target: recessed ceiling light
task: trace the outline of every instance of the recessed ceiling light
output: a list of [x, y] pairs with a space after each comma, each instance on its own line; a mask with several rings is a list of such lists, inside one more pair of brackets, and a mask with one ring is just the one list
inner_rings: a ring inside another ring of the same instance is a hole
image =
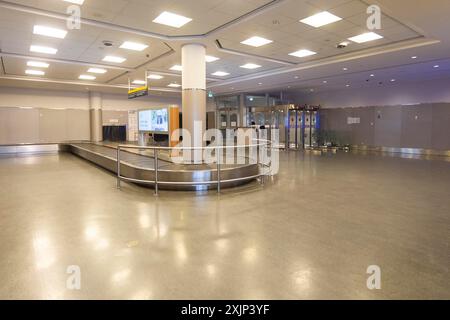
[[230, 75], [229, 73], [222, 71], [218, 71], [211, 74], [214, 76], [219, 76], [221, 77]]
[[48, 68], [49, 66], [49, 64], [44, 62], [36, 61], [28, 61], [27, 64], [27, 66], [32, 67], [44, 68]]
[[84, 80], [95, 80], [96, 78], [95, 76], [89, 75], [81, 75], [80, 74], [79, 79]]
[[247, 64], [240, 66], [241, 68], [250, 69], [256, 69], [262, 67], [259, 65], [251, 63], [247, 63]]
[[325, 80], [325, 81], [322, 82], [325, 84], [329, 83]]
[[376, 40], [381, 39], [384, 37], [374, 32], [370, 32], [362, 34], [361, 34], [347, 39], [357, 43], [363, 43]]
[[76, 4], [78, 5], [82, 5], [83, 4], [85, 0], [63, 0], [63, 1]]
[[146, 78], [155, 80], [159, 80], [165, 77], [163, 77], [163, 76], [155, 74], [151, 74]]
[[417, 59], [419, 57], [415, 56], [412, 56], [411, 59]]
[[87, 72], [91, 73], [102, 74], [106, 73], [107, 71], [107, 70], [99, 68], [90, 68]]
[[135, 80], [131, 83], [137, 85], [145, 85], [146, 83], [146, 81], [140, 80]]
[[375, 75], [374, 74], [370, 74], [370, 77], [374, 77]]
[[264, 83], [258, 83], [258, 85], [262, 85]]
[[290, 53], [289, 55], [293, 56], [300, 57], [300, 58], [309, 56], [317, 54], [317, 53], [306, 49], [302, 49], [295, 52]]
[[346, 87], [350, 87], [350, 84], [347, 84]]
[[439, 68], [441, 66], [438, 65], [434, 65], [434, 68]]
[[113, 56], [105, 56], [103, 60], [104, 61], [115, 63], [124, 63], [122, 62], [126, 61], [126, 59], [121, 57]]
[[40, 70], [26, 70], [25, 73], [29, 75], [37, 75], [41, 76], [45, 75], [45, 72]]
[[180, 65], [173, 65], [170, 69], [170, 70], [177, 71], [182, 71], [182, 66]]
[[33, 32], [34, 34], [63, 39], [66, 37], [67, 33], [67, 31], [65, 30], [48, 27], [39, 25], [35, 25], [33, 29]]
[[169, 12], [165, 11], [162, 13], [155, 19], [152, 21], [155, 23], [161, 24], [177, 28], [179, 28], [192, 21], [192, 19], [179, 15]]
[[396, 79], [392, 79], [389, 81], [394, 82], [396, 81]]
[[206, 62], [211, 63], [209, 62], [213, 62], [219, 60], [219, 58], [212, 56], [208, 56], [208, 54], [205, 58]]
[[271, 40], [269, 40], [261, 37], [255, 36], [241, 42], [241, 44], [247, 45], [255, 47], [259, 47], [274, 42]]
[[320, 13], [319, 13], [299, 21], [301, 22], [308, 25], [312, 26], [316, 28], [329, 24], [342, 20], [343, 19], [339, 17], [330, 13], [330, 12], [325, 11]]
[[298, 79], [299, 79], [299, 76], [296, 76], [293, 78]]
[[139, 43], [132, 42], [126, 41], [120, 47], [120, 48], [125, 49], [136, 51], [142, 51], [149, 47], [148, 46], [148, 45], [143, 44]]
[[167, 86], [169, 87], [178, 88], [182, 86], [180, 84], [172, 83], [171, 83]]
[[59, 51], [57, 49], [49, 47], [33, 45], [30, 46], [30, 51], [33, 52], [40, 53], [51, 54], [55, 54]]
[[348, 69], [349, 68], [345, 67], [341, 70], [346, 71], [348, 71]]

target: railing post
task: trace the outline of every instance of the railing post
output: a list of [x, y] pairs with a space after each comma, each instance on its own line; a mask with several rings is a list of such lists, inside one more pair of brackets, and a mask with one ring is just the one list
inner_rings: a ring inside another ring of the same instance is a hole
[[221, 191], [221, 158], [220, 147], [218, 147], [216, 151], [217, 161], [217, 192], [220, 193]]
[[158, 196], [158, 176], [159, 156], [159, 149], [154, 149], [154, 155], [155, 173], [155, 196]]
[[120, 146], [117, 146], [117, 189], [121, 189], [121, 180], [120, 175], [121, 177], [120, 166]]

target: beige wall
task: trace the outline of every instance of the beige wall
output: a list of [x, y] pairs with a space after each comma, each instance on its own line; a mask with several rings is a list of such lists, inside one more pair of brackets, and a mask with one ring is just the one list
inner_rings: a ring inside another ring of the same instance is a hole
[[[38, 143], [51, 142], [58, 142], [70, 140], [90, 140], [89, 92], [77, 92], [20, 88], [0, 87], [0, 144]], [[119, 119], [119, 124], [128, 125], [128, 110], [135, 110], [158, 106], [181, 105], [181, 99], [163, 97], [156, 95], [152, 95], [138, 99], [128, 100], [126, 95], [110, 94], [103, 94], [103, 124], [114, 124], [109, 121]]]

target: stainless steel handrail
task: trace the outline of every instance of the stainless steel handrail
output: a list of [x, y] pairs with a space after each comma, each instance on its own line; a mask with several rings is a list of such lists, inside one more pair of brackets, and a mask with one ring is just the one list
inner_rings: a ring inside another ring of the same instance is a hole
[[[261, 184], [264, 185], [264, 175], [271, 173], [271, 163], [265, 163], [265, 159], [261, 159], [257, 151], [256, 162], [257, 166], [264, 168], [256, 175], [248, 176], [231, 179], [221, 179], [221, 165], [222, 155], [221, 151], [225, 149], [253, 148], [269, 148], [273, 150], [272, 142], [270, 140], [256, 139], [253, 141], [261, 141], [264, 143], [259, 143], [236, 146], [224, 146], [202, 147], [173, 147], [151, 146], [121, 145], [117, 145], [117, 188], [121, 189], [121, 180], [141, 184], [153, 184], [155, 189], [155, 195], [159, 195], [159, 185], [168, 185], [191, 186], [217, 184], [217, 193], [221, 193], [221, 186], [223, 183], [244, 181], [260, 178]], [[168, 150], [172, 151], [177, 150], [187, 150], [191, 151], [196, 150], [215, 150], [217, 159], [216, 164], [217, 180], [203, 181], [160, 181], [159, 176], [159, 150]], [[121, 164], [120, 155], [122, 149], [153, 150], [154, 156], [154, 180], [145, 180], [130, 178], [121, 175]], [[265, 155], [266, 149], [265, 149], [263, 153]], [[267, 171], [263, 170], [268, 167]]]

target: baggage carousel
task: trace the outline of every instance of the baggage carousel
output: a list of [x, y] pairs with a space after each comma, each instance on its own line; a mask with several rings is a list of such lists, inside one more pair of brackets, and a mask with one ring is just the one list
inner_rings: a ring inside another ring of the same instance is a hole
[[[158, 160], [155, 159], [153, 150], [143, 149], [135, 149], [137, 146], [122, 146], [120, 150], [120, 168], [117, 162], [117, 145], [109, 144], [79, 143], [65, 143], [64, 149], [78, 156], [114, 173], [120, 172], [119, 187], [122, 180], [158, 189], [179, 190], [193, 190], [198, 191], [202, 190], [217, 189], [234, 187], [248, 183], [262, 177], [264, 169], [258, 161], [250, 161], [249, 156], [234, 162], [244, 164], [227, 164], [224, 157], [219, 168], [216, 164], [179, 164], [171, 162], [168, 151], [159, 150]], [[157, 170], [154, 169], [157, 162]]]

